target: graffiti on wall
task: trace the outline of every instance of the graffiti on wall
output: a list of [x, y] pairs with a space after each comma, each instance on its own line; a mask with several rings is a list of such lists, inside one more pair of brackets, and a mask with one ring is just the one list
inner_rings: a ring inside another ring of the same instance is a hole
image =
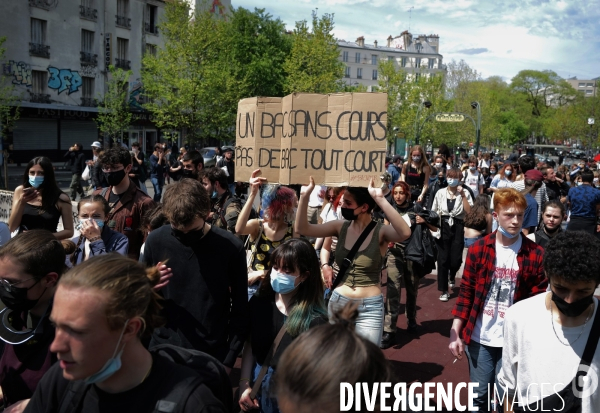
[[77, 92], [82, 84], [82, 79], [79, 72], [68, 69], [60, 69], [53, 67], [48, 67], [48, 71], [50, 75], [48, 82], [48, 87], [51, 89], [57, 90], [58, 94], [59, 94], [65, 91], [69, 94]]
[[141, 81], [137, 80], [129, 83], [129, 106], [134, 109], [143, 110], [141, 99], [141, 95], [143, 91], [143, 86]]
[[12, 83], [18, 85], [23, 85], [29, 87], [32, 85], [32, 74], [30, 65], [22, 61], [18, 62], [9, 59], [8, 63], [3, 64], [3, 74], [7, 76], [13, 76]]
[[212, 4], [211, 13], [222, 15], [225, 15], [226, 7], [222, 4], [221, 0], [213, 0]]

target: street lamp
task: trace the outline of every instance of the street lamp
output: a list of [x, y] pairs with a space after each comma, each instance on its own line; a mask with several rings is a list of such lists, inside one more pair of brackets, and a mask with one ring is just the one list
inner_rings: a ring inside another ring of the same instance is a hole
[[476, 141], [474, 153], [475, 157], [479, 156], [478, 155], [480, 144], [481, 119], [481, 107], [479, 103], [480, 102], [475, 101], [470, 103], [472, 108], [477, 110], [477, 115], [476, 136]]
[[423, 107], [430, 108], [433, 104], [429, 101], [424, 101], [419, 104], [419, 105], [417, 113], [414, 124], [415, 138], [415, 145], [419, 145], [420, 132], [420, 128], [418, 124], [420, 113]]

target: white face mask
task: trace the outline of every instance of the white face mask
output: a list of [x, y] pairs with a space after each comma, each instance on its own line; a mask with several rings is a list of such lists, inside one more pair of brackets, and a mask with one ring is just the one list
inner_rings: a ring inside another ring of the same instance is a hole
[[441, 163], [435, 163], [435, 167], [438, 168], [440, 168], [444, 165]]

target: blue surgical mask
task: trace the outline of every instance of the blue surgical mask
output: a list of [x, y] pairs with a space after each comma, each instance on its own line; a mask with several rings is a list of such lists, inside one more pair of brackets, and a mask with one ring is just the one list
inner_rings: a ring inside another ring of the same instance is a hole
[[578, 186], [580, 186], [584, 183], [581, 181], [580, 181], [576, 182], [577, 187]]
[[104, 220], [96, 219], [95, 219], [96, 223], [97, 223], [98, 227], [102, 229], [104, 225]]
[[421, 156], [412, 156], [412, 160], [415, 162], [419, 162], [421, 160]]
[[97, 373], [93, 374], [84, 380], [85, 384], [90, 384], [99, 383], [104, 381], [110, 377], [121, 368], [121, 357], [124, 348], [118, 351], [120, 343], [129, 320], [127, 320], [119, 338], [118, 342], [113, 355]]
[[32, 187], [37, 188], [44, 182], [44, 176], [31, 176], [30, 174], [29, 179], [29, 183]]
[[505, 170], [505, 172], [504, 172], [506, 176], [511, 176], [512, 172], [511, 170]]
[[459, 183], [459, 180], [455, 178], [447, 178], [447, 180], [448, 186], [453, 187], [457, 187]]
[[519, 236], [520, 232], [515, 233], [517, 234], [512, 234], [507, 231], [502, 227], [499, 224], [498, 228], [498, 232], [499, 232], [505, 237], [509, 239], [512, 239], [518, 236]]
[[276, 293], [285, 294], [289, 293], [295, 290], [297, 286], [295, 285], [296, 277], [283, 273], [281, 273], [272, 268], [270, 276], [271, 281], [271, 285], [273, 289]]

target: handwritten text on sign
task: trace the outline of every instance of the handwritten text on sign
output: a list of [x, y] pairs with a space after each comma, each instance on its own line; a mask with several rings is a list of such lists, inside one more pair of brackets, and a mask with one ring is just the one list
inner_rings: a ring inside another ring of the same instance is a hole
[[337, 94], [333, 95], [295, 94], [280, 98], [252, 98], [242, 100], [238, 107], [236, 149], [235, 147], [236, 180], [246, 181], [254, 169], [259, 168], [268, 180], [285, 184], [306, 183], [311, 174], [318, 183], [333, 185], [367, 185], [370, 178], [378, 176], [384, 171], [387, 127], [387, 96], [383, 94], [364, 93], [360, 94]]

